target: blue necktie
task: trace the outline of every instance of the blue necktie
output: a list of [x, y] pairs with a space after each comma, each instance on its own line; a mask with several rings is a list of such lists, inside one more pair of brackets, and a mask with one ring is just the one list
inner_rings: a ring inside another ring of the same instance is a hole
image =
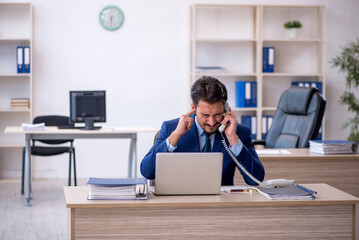
[[211, 152], [211, 146], [209, 138], [207, 134], [206, 133], [202, 133], [205, 135], [205, 144], [203, 148], [202, 152]]

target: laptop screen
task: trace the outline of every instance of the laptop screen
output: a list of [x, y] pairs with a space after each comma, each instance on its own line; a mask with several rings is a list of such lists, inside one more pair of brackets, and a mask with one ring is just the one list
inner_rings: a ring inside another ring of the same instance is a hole
[[157, 153], [156, 158], [156, 167], [155, 190], [155, 195], [176, 195], [199, 194], [219, 194], [220, 192], [222, 174], [223, 154], [221, 153], [209, 152], [211, 153]]

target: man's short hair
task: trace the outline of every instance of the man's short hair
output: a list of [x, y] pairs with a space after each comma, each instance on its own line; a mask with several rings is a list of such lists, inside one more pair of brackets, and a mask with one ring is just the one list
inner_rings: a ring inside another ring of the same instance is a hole
[[209, 103], [212, 104], [216, 102], [221, 101], [224, 103], [228, 100], [227, 94], [227, 90], [224, 84], [219, 81], [218, 79], [208, 76], [202, 76], [202, 77], [195, 81], [191, 88], [191, 97], [194, 105], [197, 107], [199, 101], [201, 100]]

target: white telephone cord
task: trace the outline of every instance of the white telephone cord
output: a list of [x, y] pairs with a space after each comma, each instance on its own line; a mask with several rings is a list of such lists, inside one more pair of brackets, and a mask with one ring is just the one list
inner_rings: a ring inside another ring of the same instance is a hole
[[257, 179], [243, 167], [243, 165], [239, 163], [239, 162], [230, 150], [225, 141], [225, 139], [222, 134], [222, 132], [220, 132], [221, 135], [223, 139], [222, 141], [223, 145], [228, 153], [234, 161], [239, 168], [250, 178], [255, 182], [261, 187], [265, 188], [269, 187], [267, 185], [261, 182]]

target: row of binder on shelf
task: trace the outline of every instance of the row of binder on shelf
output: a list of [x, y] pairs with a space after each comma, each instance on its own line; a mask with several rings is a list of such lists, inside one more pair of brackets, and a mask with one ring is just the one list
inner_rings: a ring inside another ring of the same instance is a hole
[[[237, 81], [236, 84], [236, 107], [240, 108], [247, 107], [257, 107], [257, 82], [253, 81]], [[290, 84], [294, 86], [305, 87], [313, 87], [318, 89], [321, 94], [323, 90], [323, 84], [322, 82], [312, 81], [294, 81]]]
[[30, 46], [19, 46], [18, 45], [16, 54], [17, 64], [17, 73], [30, 73]]
[[[250, 128], [251, 130], [251, 138], [253, 139], [257, 139], [257, 118], [256, 116], [248, 115], [243, 115], [241, 118], [243, 124]], [[263, 140], [266, 139], [266, 138], [268, 131], [270, 128], [273, 121], [273, 116], [269, 115], [265, 115], [267, 116], [262, 116], [262, 138]]]
[[14, 110], [22, 110], [29, 109], [30, 107], [30, 102], [29, 98], [11, 98], [11, 109]]
[[323, 94], [323, 86], [322, 82], [310, 81], [294, 81], [293, 83], [292, 81], [292, 86], [306, 87], [310, 87], [317, 88], [321, 94], [322, 92]]
[[242, 108], [243, 107], [257, 107], [257, 82], [251, 81], [237, 81], [236, 84], [236, 107]]
[[[255, 140], [256, 138], [257, 140], [257, 118], [256, 116], [248, 115], [243, 115], [241, 118], [241, 122], [245, 125], [251, 129], [251, 138]], [[270, 115], [264, 115], [266, 116], [262, 116], [262, 140], [265, 140], [268, 132], [272, 124], [274, 116]], [[317, 140], [321, 140], [322, 138], [322, 127], [321, 127], [318, 134], [317, 139]]]

